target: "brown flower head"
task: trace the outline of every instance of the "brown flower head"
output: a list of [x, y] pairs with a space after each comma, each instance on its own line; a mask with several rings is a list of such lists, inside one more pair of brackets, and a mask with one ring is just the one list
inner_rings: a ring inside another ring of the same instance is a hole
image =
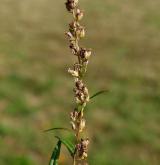
[[67, 0], [66, 4], [65, 2], [66, 6], [66, 9], [70, 12], [71, 12], [75, 9], [78, 4], [78, 0]]
[[87, 158], [88, 154], [87, 155], [88, 150], [89, 140], [88, 138], [86, 139], [81, 139], [81, 142], [79, 144], [78, 143], [76, 147], [78, 152], [78, 156], [80, 159], [84, 159]]
[[89, 60], [90, 57], [92, 52], [91, 51], [90, 49], [82, 48], [81, 47], [79, 54], [80, 56], [84, 62]]

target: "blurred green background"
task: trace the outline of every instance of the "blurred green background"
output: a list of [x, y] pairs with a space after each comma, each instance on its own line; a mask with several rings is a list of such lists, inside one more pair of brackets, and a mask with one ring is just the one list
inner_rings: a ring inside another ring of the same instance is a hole
[[[88, 132], [88, 136], [92, 139], [90, 149], [89, 159], [90, 165], [160, 165], [160, 60], [160, 0], [80, 0], [81, 7], [85, 12], [85, 17], [81, 24], [86, 25], [87, 33], [87, 37], [80, 43], [88, 47], [93, 48], [94, 52], [90, 63], [86, 80], [91, 94], [102, 89], [108, 89], [109, 92], [92, 100], [86, 111]], [[64, 0], [0, 0], [0, 165], [43, 165], [47, 164], [56, 141], [54, 137], [55, 133], [44, 133], [43, 130], [53, 127], [60, 126], [70, 127], [69, 122], [69, 113], [74, 107], [72, 87], [73, 89], [73, 80], [67, 73], [67, 68], [71, 66], [75, 60], [68, 48], [68, 43], [64, 35], [71, 17], [66, 11], [64, 5]], [[67, 152], [64, 148], [60, 161], [61, 165], [71, 164], [68, 158]], [[57, 132], [61, 136], [64, 134]], [[65, 136], [69, 136], [66, 132]]]

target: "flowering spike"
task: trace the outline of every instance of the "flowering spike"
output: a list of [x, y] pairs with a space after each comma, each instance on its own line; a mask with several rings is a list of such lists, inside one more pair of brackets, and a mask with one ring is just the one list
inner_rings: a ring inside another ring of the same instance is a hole
[[66, 5], [68, 12], [72, 13], [73, 17], [73, 21], [69, 24], [69, 30], [66, 34], [69, 40], [69, 47], [71, 50], [72, 54], [77, 56], [77, 61], [73, 66], [73, 70], [69, 68], [68, 71], [73, 77], [75, 82], [74, 93], [75, 97], [76, 107], [73, 112], [70, 113], [70, 117], [71, 121], [70, 122], [72, 126], [72, 128], [75, 134], [76, 140], [75, 148], [75, 152], [73, 156], [73, 165], [76, 165], [77, 161], [86, 159], [88, 155], [88, 150], [89, 140], [88, 138], [84, 139], [82, 139], [82, 131], [83, 133], [85, 126], [86, 128], [86, 121], [84, 118], [84, 113], [83, 113], [87, 103], [89, 102], [89, 94], [88, 89], [85, 84], [83, 78], [87, 70], [87, 66], [91, 55], [92, 54], [91, 49], [83, 48], [79, 46], [79, 41], [80, 39], [85, 37], [85, 30], [84, 26], [80, 25], [79, 21], [83, 18], [84, 14], [82, 10], [80, 9], [79, 8], [78, 4], [78, 0], [67, 0]]

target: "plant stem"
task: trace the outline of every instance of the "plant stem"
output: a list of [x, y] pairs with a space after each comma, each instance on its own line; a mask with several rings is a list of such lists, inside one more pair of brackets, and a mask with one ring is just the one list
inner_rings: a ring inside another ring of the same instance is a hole
[[67, 10], [71, 13], [73, 17], [73, 21], [69, 25], [69, 32], [66, 33], [69, 38], [70, 44], [69, 46], [72, 51], [73, 54], [77, 56], [77, 62], [73, 65], [74, 71], [69, 68], [68, 72], [74, 77], [75, 83], [74, 91], [75, 93], [75, 98], [77, 106], [76, 107], [72, 113], [71, 111], [71, 120], [72, 128], [75, 134], [75, 150], [73, 155], [73, 165], [77, 165], [77, 161], [82, 161], [86, 159], [88, 155], [87, 153], [88, 149], [89, 139], [87, 138], [82, 138], [81, 134], [85, 127], [85, 120], [83, 114], [84, 109], [89, 101], [89, 94], [88, 90], [83, 81], [83, 78], [87, 70], [87, 67], [89, 59], [91, 55], [91, 50], [79, 46], [79, 40], [84, 37], [85, 37], [85, 29], [84, 27], [80, 25], [80, 21], [83, 17], [84, 13], [81, 9], [80, 10], [78, 4], [78, 0], [67, 0], [66, 5]]
[[73, 161], [73, 165], [76, 165], [76, 158], [74, 154]]

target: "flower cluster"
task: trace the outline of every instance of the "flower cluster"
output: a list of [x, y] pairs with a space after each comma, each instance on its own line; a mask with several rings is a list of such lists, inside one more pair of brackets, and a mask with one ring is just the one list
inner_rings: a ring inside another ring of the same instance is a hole
[[78, 104], [82, 104], [80, 105], [86, 104], [89, 100], [89, 95], [87, 87], [83, 84], [82, 80], [77, 80], [75, 83], [75, 88], [74, 88], [76, 103]]
[[79, 113], [77, 109], [74, 110], [74, 111], [70, 113], [71, 122], [72, 128], [77, 134], [77, 129], [80, 133], [81, 132], [84, 130], [86, 123], [86, 121], [83, 117], [83, 113], [80, 111]]
[[81, 139], [80, 143], [78, 144], [77, 144], [76, 148], [78, 152], [78, 156], [80, 159], [84, 159], [89, 155], [87, 154], [88, 150], [89, 140], [88, 138], [86, 139]]
[[69, 47], [73, 55], [77, 57], [78, 61], [74, 63], [73, 68], [73, 69], [68, 68], [68, 72], [73, 76], [75, 83], [74, 91], [76, 104], [76, 107], [73, 112], [70, 113], [71, 123], [73, 131], [74, 130], [76, 138], [75, 153], [73, 162], [76, 162], [76, 160], [82, 160], [86, 158], [87, 158], [88, 153], [87, 155], [89, 140], [87, 139], [81, 139], [81, 134], [80, 134], [84, 129], [86, 125], [86, 121], [84, 118], [83, 112], [86, 106], [86, 105], [89, 101], [89, 93], [87, 88], [83, 81], [83, 78], [87, 70], [88, 63], [91, 55], [92, 53], [91, 49], [89, 49], [79, 46], [79, 40], [85, 37], [85, 27], [83, 26], [79, 23], [82, 19], [84, 15], [84, 12], [80, 9], [79, 8], [78, 4], [78, 0], [67, 0], [66, 5], [66, 9], [71, 13], [72, 13], [74, 19], [73, 20], [69, 25], [69, 30], [70, 31], [66, 32], [66, 35], [69, 40]]
[[74, 19], [69, 25], [69, 31], [65, 33], [69, 39], [69, 47], [74, 55], [78, 56], [79, 60], [79, 64], [82, 64], [79, 66], [81, 71], [85, 68], [87, 67], [88, 61], [91, 55], [91, 49], [84, 48], [79, 46], [78, 43], [78, 42], [81, 38], [85, 37], [85, 27], [81, 25], [80, 25], [79, 21], [83, 18], [84, 14], [84, 12], [78, 8], [78, 0], [67, 0], [66, 5], [67, 10], [73, 14]]
[[88, 62], [89, 59], [91, 55], [91, 49], [81, 48], [79, 54], [83, 62]]

